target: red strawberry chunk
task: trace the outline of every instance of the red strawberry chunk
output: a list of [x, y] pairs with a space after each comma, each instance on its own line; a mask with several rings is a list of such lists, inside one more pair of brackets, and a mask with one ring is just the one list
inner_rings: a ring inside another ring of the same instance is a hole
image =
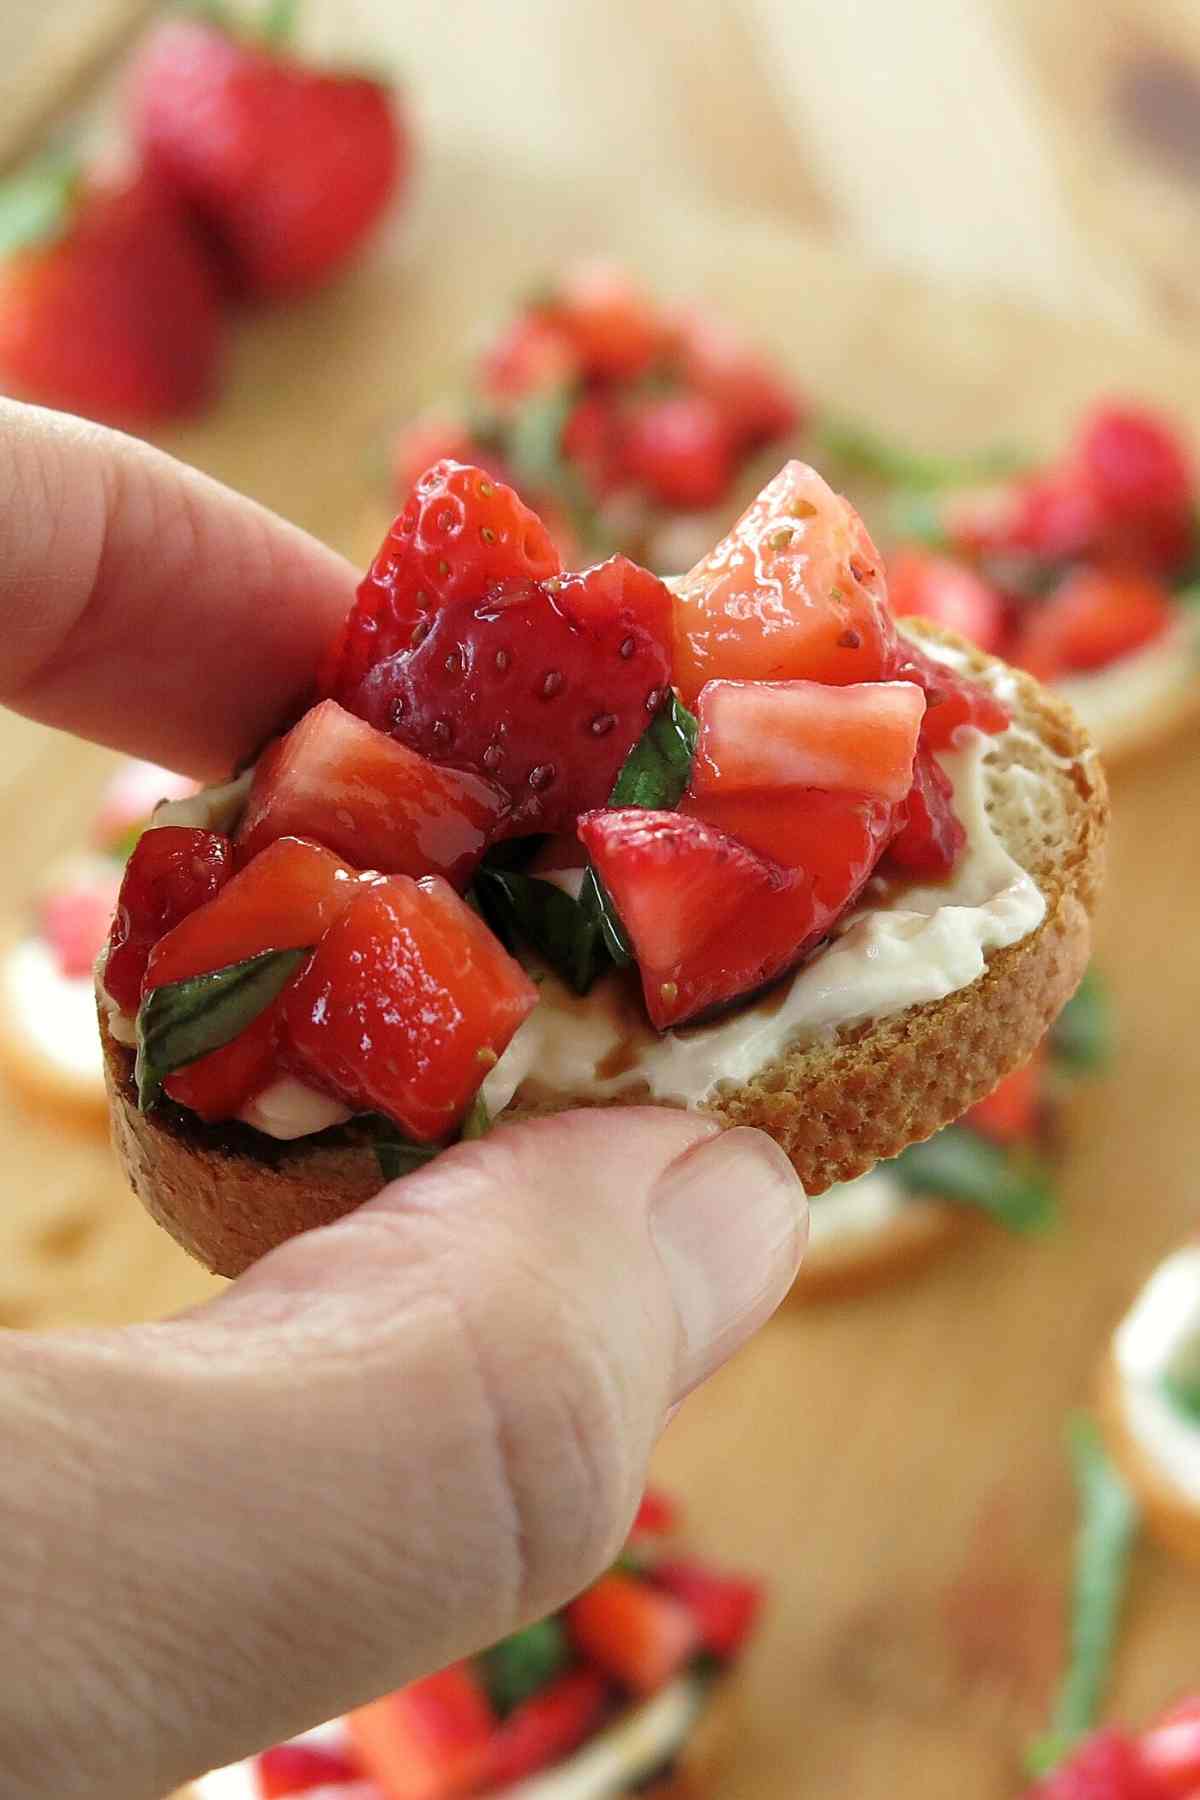
[[949, 874], [966, 842], [966, 832], [954, 809], [953, 784], [926, 741], [918, 746], [914, 763], [912, 784], [896, 813], [898, 828], [888, 847], [889, 860], [908, 872], [935, 878]]
[[682, 374], [690, 386], [715, 404], [740, 452], [795, 431], [801, 422], [803, 409], [799, 397], [776, 371], [726, 322], [701, 313], [689, 312], [679, 315], [675, 321]]
[[1185, 560], [1193, 543], [1194, 476], [1188, 452], [1176, 432], [1156, 415], [1139, 408], [1109, 404], [1084, 421], [1077, 436], [1072, 459], [1097, 502], [1102, 545], [1110, 551], [1147, 559], [1155, 567], [1169, 572]]
[[652, 1487], [646, 1489], [643, 1495], [630, 1532], [631, 1536], [659, 1536], [668, 1534], [677, 1529], [680, 1521], [680, 1509], [674, 1499], [660, 1490]]
[[523, 314], [512, 320], [481, 357], [480, 378], [484, 393], [500, 401], [522, 400], [531, 394], [564, 386], [576, 378], [579, 366], [577, 352], [565, 328], [537, 314]]
[[765, 488], [716, 548], [683, 578], [676, 595], [675, 680], [685, 703], [692, 706], [705, 682], [714, 678], [758, 681], [803, 679], [838, 684], [887, 680], [895, 674], [896, 632], [888, 609], [881, 560], [855, 510], [808, 466], [791, 460]]
[[107, 941], [120, 888], [120, 874], [116, 868], [98, 867], [84, 871], [75, 879], [47, 893], [41, 902], [39, 924], [40, 935], [55, 953], [60, 971], [67, 979], [89, 979], [98, 955]]
[[1042, 1079], [1044, 1068], [1044, 1051], [1038, 1050], [1029, 1061], [1005, 1077], [990, 1094], [973, 1105], [964, 1116], [963, 1123], [987, 1138], [1003, 1145], [1031, 1142], [1036, 1135], [1039, 1117]]
[[1115, 1728], [1097, 1732], [1077, 1749], [1067, 1762], [1032, 1791], [1037, 1800], [1167, 1800], [1168, 1793], [1144, 1765], [1138, 1746], [1131, 1737]]
[[369, 722], [435, 762], [471, 770], [504, 788], [514, 805], [505, 830], [510, 834], [567, 828], [580, 811], [606, 802], [620, 768], [666, 694], [670, 676], [669, 641], [670, 597], [662, 582], [621, 556], [547, 584], [525, 583], [481, 601], [466, 598], [444, 604], [421, 642], [373, 667], [345, 704]]
[[417, 1141], [437, 1140], [457, 1128], [484, 1078], [538, 999], [537, 989], [471, 909], [437, 876], [416, 883], [399, 875], [362, 891], [327, 933], [311, 959], [283, 996], [287, 1033], [299, 1067], [352, 1106], [384, 1112]]
[[638, 1695], [652, 1694], [668, 1682], [702, 1647], [701, 1630], [693, 1613], [668, 1594], [660, 1592], [641, 1579], [619, 1572], [610, 1572], [570, 1603], [565, 1612], [566, 1627], [576, 1648], [592, 1664]]
[[889, 559], [887, 575], [888, 602], [895, 616], [920, 615], [959, 634], [990, 652], [996, 652], [1002, 644], [1006, 627], [1005, 604], [1000, 594], [975, 571], [951, 557], [913, 548], [904, 549]]
[[264, 1751], [257, 1760], [255, 1771], [262, 1800], [284, 1800], [288, 1796], [334, 1785], [357, 1782], [361, 1770], [344, 1757], [324, 1748], [298, 1743], [285, 1743]]
[[145, 991], [240, 962], [265, 951], [313, 946], [352, 898], [379, 876], [360, 874], [317, 843], [297, 838], [281, 838], [266, 848], [229, 880], [210, 904], [195, 911], [159, 940], [151, 954], [145, 980]]
[[1192, 1696], [1176, 1704], [1158, 1719], [1141, 1737], [1140, 1750], [1143, 1763], [1157, 1781], [1164, 1795], [1172, 1796], [1174, 1800], [1195, 1800], [1200, 1793], [1200, 1696]]
[[903, 799], [912, 784], [914, 755], [926, 702], [921, 690], [908, 681], [855, 684], [833, 687], [812, 681], [768, 682], [714, 680], [702, 688], [697, 705], [700, 728], [691, 781], [696, 796], [807, 787], [864, 793], [892, 803]]
[[580, 836], [632, 942], [650, 1018], [660, 1031], [746, 996], [784, 972], [830, 924], [830, 910], [818, 903], [811, 882], [801, 875], [788, 874], [704, 822], [678, 813], [630, 808], [593, 812], [580, 820]]
[[1046, 600], [1032, 605], [1011, 649], [1012, 660], [1042, 679], [1052, 679], [1068, 672], [1099, 668], [1115, 662], [1151, 643], [1168, 629], [1175, 615], [1170, 593], [1155, 576], [1097, 568], [1076, 569]]
[[316, 706], [259, 762], [235, 843], [240, 857], [246, 861], [271, 842], [285, 835], [311, 837], [361, 867], [414, 876], [437, 873], [464, 889], [508, 809], [508, 798], [495, 784], [472, 773], [439, 767], [345, 711], [332, 700]]
[[279, 997], [230, 1042], [167, 1075], [162, 1085], [169, 1098], [211, 1123], [236, 1117], [248, 1101], [268, 1087], [277, 1071], [282, 1010]]
[[608, 1688], [603, 1676], [591, 1668], [578, 1668], [559, 1677], [542, 1691], [519, 1705], [501, 1724], [494, 1735], [486, 1757], [486, 1787], [505, 1788], [555, 1764], [578, 1748], [599, 1724], [608, 1700]]
[[717, 505], [733, 482], [736, 447], [716, 404], [702, 394], [677, 391], [642, 401], [633, 408], [624, 436], [623, 459], [627, 471], [660, 505], [694, 511]]
[[897, 678], [916, 683], [926, 695], [926, 711], [922, 720], [921, 742], [931, 750], [954, 749], [956, 735], [963, 726], [970, 726], [992, 735], [1003, 730], [1012, 722], [1007, 709], [987, 688], [958, 674], [948, 666], [906, 640], [902, 646], [901, 660], [895, 672]]
[[654, 1583], [672, 1595], [691, 1611], [699, 1626], [703, 1648], [719, 1658], [732, 1658], [744, 1645], [758, 1620], [763, 1600], [762, 1584], [745, 1578], [719, 1573], [698, 1562], [686, 1560], [674, 1560], [656, 1564], [652, 1576]]
[[598, 379], [626, 382], [644, 373], [665, 345], [665, 331], [653, 301], [640, 291], [622, 268], [602, 261], [582, 263], [568, 270], [559, 282], [551, 305], [546, 310], [546, 317], [563, 331], [574, 349], [583, 375]]
[[514, 491], [476, 467], [445, 460], [425, 470], [360, 585], [353, 608], [326, 657], [318, 678], [320, 692], [359, 712], [351, 698], [366, 672], [381, 660], [410, 649], [418, 632], [442, 607], [454, 601], [477, 602], [499, 586], [547, 579], [560, 571], [559, 553], [541, 522]]
[[349, 1714], [346, 1721], [352, 1743], [369, 1776], [379, 1783], [389, 1800], [449, 1800], [475, 1791], [487, 1772], [489, 1748], [496, 1720], [482, 1683], [470, 1664], [462, 1661]]
[[233, 872], [233, 850], [228, 838], [212, 832], [164, 826], [144, 833], [127, 863], [110, 935], [103, 985], [124, 1013], [137, 1013], [150, 954], [161, 938], [221, 891]]
[[897, 811], [889, 802], [861, 794], [790, 788], [765, 792], [685, 794], [679, 808], [685, 815], [701, 819], [787, 871], [802, 871], [812, 882], [816, 901], [825, 908], [844, 908], [867, 880], [893, 836]]

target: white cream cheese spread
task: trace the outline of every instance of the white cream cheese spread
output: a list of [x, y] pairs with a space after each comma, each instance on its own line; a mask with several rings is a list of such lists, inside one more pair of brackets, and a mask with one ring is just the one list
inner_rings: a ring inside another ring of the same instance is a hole
[[1125, 1421], [1130, 1434], [1167, 1480], [1200, 1508], [1200, 1427], [1166, 1389], [1170, 1378], [1200, 1380], [1200, 1243], [1175, 1253], [1157, 1269], [1116, 1331], [1113, 1348]]
[[[704, 1703], [704, 1685], [692, 1676], [682, 1676], [651, 1699], [627, 1711], [565, 1761], [539, 1775], [493, 1793], [496, 1800], [546, 1800], [618, 1800], [670, 1761], [683, 1745]], [[260, 1800], [251, 1760], [212, 1773], [193, 1783], [198, 1800]], [[342, 1728], [335, 1723], [298, 1739], [335, 1750], [345, 1741]]]

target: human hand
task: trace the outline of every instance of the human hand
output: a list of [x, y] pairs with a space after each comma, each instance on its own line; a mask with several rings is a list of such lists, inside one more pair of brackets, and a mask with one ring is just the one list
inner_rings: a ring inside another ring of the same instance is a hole
[[[644, 1483], [648, 1455], [672, 1407], [731, 1354], [780, 1302], [795, 1272], [806, 1229], [804, 1197], [785, 1156], [767, 1137], [675, 1110], [640, 1108], [562, 1113], [456, 1147], [334, 1226], [283, 1245], [215, 1301], [167, 1324], [0, 1340], [0, 1519], [7, 1551], [0, 1586], [6, 1653], [0, 1696], [0, 1791], [16, 1800], [158, 1800], [171, 1786], [459, 1657], [554, 1608], [599, 1573], [621, 1545]], [[354, 587], [350, 567], [301, 533], [142, 445], [53, 415], [0, 402], [0, 698], [19, 711], [198, 775], [220, 775], [262, 741], [303, 688]]]

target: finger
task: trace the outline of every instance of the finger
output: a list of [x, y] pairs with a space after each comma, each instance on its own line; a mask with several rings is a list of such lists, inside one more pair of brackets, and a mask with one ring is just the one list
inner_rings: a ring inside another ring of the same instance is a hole
[[[783, 1152], [755, 1131], [714, 1135], [710, 1121], [661, 1109], [575, 1113], [497, 1130], [483, 1143], [460, 1146], [339, 1224], [283, 1246], [216, 1303], [172, 1325], [46, 1346], [57, 1410], [48, 1429], [58, 1465], [73, 1474], [23, 1527], [54, 1538], [54, 1570], [38, 1629], [10, 1658], [24, 1672], [0, 1694], [21, 1794], [155, 1800], [174, 1783], [318, 1721], [475, 1649], [560, 1604], [604, 1568], [624, 1540], [666, 1410], [738, 1346], [783, 1297], [797, 1264], [806, 1208]], [[64, 1636], [88, 1671], [88, 1694], [47, 1674], [44, 1645]], [[37, 1454], [26, 1430], [5, 1463]]]
[[0, 400], [0, 701], [34, 718], [201, 777], [224, 775], [274, 731], [311, 682], [315, 665], [351, 602], [355, 576], [345, 560], [264, 509], [139, 441], [60, 415]]

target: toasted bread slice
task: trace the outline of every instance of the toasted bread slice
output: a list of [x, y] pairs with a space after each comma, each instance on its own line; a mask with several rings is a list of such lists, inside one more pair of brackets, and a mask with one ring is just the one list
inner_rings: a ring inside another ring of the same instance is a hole
[[[925, 622], [904, 622], [914, 640], [949, 650], [972, 677], [1003, 690], [1017, 729], [996, 740], [988, 753], [989, 815], [1006, 848], [1035, 881], [1046, 902], [1042, 923], [1019, 942], [989, 954], [983, 974], [950, 996], [789, 1049], [740, 1087], [715, 1093], [705, 1107], [725, 1125], [763, 1128], [787, 1151], [810, 1194], [854, 1177], [950, 1122], [1029, 1057], [1081, 979], [1090, 954], [1092, 914], [1101, 880], [1108, 797], [1098, 758], [1069, 707], [1037, 683]], [[115, 1142], [133, 1186], [155, 1218], [217, 1274], [233, 1276], [288, 1235], [333, 1221], [379, 1189], [381, 1179], [371, 1150], [336, 1136], [289, 1144], [274, 1143], [242, 1126], [209, 1127], [176, 1108], [140, 1114], [132, 1082], [133, 1056], [103, 1031]], [[587, 1095], [540, 1091], [536, 1103], [523, 1104], [520, 1093], [502, 1116], [510, 1119], [587, 1102]], [[1038, 777], [1036, 790], [1018, 771]], [[622, 1099], [643, 1098], [634, 1087]]]

